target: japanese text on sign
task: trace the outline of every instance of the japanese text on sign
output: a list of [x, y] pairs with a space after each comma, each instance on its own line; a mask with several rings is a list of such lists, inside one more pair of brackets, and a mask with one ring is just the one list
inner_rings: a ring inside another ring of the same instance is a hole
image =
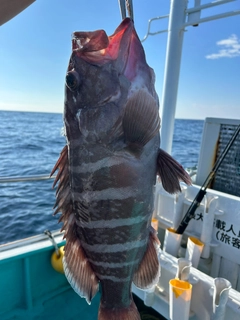
[[219, 219], [216, 219], [215, 222], [215, 226], [217, 230], [216, 235], [216, 239], [221, 242], [236, 248], [239, 249], [240, 249], [240, 230], [236, 230], [238, 229], [232, 224], [226, 225], [228, 224], [224, 221]]

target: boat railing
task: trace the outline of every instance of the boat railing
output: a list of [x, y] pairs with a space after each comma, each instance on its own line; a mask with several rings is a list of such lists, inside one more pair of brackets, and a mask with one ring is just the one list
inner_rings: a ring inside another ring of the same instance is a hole
[[46, 180], [50, 179], [54, 179], [55, 177], [56, 176], [51, 176], [44, 174], [40, 175], [36, 175], [22, 176], [14, 176], [10, 177], [8, 176], [4, 177], [0, 177], [0, 184], [3, 183], [21, 182], [34, 181]]
[[[7, 177], [2, 176], [2, 178], [0, 175], [0, 184], [3, 183], [12, 183], [21, 182], [36, 181], [47, 180], [51, 179], [55, 179], [56, 175], [51, 176], [44, 174], [40, 175], [36, 175], [20, 176], [10, 176], [12, 177], [6, 176]], [[186, 168], [186, 170], [189, 174], [192, 177], [196, 175], [197, 171], [197, 167], [196, 166], [192, 167]]]

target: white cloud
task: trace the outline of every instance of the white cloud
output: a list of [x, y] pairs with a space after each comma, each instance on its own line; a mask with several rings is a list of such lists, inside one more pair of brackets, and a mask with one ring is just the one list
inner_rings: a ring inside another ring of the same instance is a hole
[[228, 39], [224, 39], [217, 42], [217, 45], [221, 48], [218, 53], [214, 53], [206, 56], [207, 59], [217, 59], [227, 57], [227, 58], [231, 58], [235, 57], [240, 56], [240, 39], [234, 34], [232, 34]]

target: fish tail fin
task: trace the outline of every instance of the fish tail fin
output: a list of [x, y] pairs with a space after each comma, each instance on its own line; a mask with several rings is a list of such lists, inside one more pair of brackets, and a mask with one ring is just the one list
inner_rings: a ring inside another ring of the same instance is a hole
[[133, 300], [132, 300], [129, 306], [125, 308], [106, 308], [102, 302], [102, 300], [100, 304], [98, 316], [98, 320], [141, 320], [141, 318], [136, 306]]
[[159, 148], [159, 152], [157, 162], [157, 172], [159, 176], [162, 183], [164, 189], [168, 192], [172, 194], [177, 192], [181, 192], [181, 188], [179, 182], [180, 180], [184, 182], [188, 185], [191, 185], [191, 178], [181, 165], [166, 152]]

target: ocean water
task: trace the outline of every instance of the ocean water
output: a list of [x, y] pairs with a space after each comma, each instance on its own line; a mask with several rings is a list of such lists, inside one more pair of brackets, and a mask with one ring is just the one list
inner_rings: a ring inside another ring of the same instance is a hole
[[[65, 144], [65, 138], [62, 134], [63, 121], [61, 114], [0, 111], [0, 177], [24, 176], [33, 175], [49, 175], [61, 151]], [[52, 208], [55, 201], [55, 192], [52, 188], [53, 179], [39, 181], [11, 183], [0, 183], [0, 244], [6, 243], [38, 234], [43, 233], [46, 229], [53, 230], [59, 229], [61, 226], [58, 222], [59, 216], [52, 216], [53, 212]], [[175, 123], [172, 154], [184, 167], [192, 167], [197, 165], [200, 147], [203, 125], [203, 121], [199, 120], [183, 120], [177, 119]]]

